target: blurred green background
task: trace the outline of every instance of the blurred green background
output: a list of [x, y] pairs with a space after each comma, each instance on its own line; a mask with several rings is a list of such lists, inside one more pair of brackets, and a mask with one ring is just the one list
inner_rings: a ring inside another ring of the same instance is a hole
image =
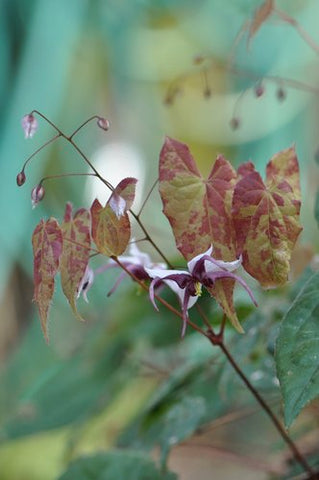
[[[89, 294], [90, 304], [78, 303], [88, 322], [77, 324], [57, 285], [50, 317], [50, 347], [45, 344], [32, 300], [32, 260], [31, 235], [41, 216], [62, 218], [66, 201], [71, 200], [75, 207], [89, 207], [94, 197], [107, 198], [97, 181], [87, 181], [85, 177], [50, 180], [45, 184], [46, 196], [36, 210], [31, 209], [30, 191], [44, 175], [89, 171], [80, 156], [60, 139], [37, 155], [26, 169], [27, 183], [17, 189], [15, 178], [27, 157], [54, 134], [52, 128], [39, 118], [39, 129], [33, 139], [25, 140], [20, 123], [23, 115], [37, 108], [68, 134], [93, 113], [110, 119], [111, 129], [103, 133], [93, 122], [79, 133], [77, 143], [112, 184], [129, 175], [139, 178], [137, 204], [142, 201], [156, 178], [159, 153], [165, 134], [188, 143], [204, 174], [208, 172], [217, 153], [222, 152], [235, 166], [252, 158], [261, 173], [272, 154], [295, 143], [300, 163], [303, 194], [302, 221], [305, 229], [293, 262], [293, 276], [297, 276], [318, 250], [318, 232], [313, 213], [319, 175], [315, 159], [318, 148], [318, 96], [306, 87], [292, 88], [286, 77], [314, 87], [318, 84], [319, 58], [291, 26], [273, 18], [260, 29], [248, 50], [245, 36], [234, 49], [236, 35], [261, 2], [257, 0], [76, 0], [0, 0], [0, 120], [1, 274], [0, 369], [0, 452], [1, 480], [55, 480], [75, 457], [118, 448], [107, 459], [109, 469], [105, 476], [84, 478], [124, 478], [116, 466], [123, 464], [132, 478], [144, 478], [133, 470], [141, 467], [147, 478], [175, 478], [167, 473], [159, 473], [143, 451], [164, 462], [171, 447], [169, 466], [182, 480], [211, 478], [213, 468], [220, 478], [269, 479], [269, 456], [275, 474], [281, 464], [280, 441], [222, 359], [213, 354], [205, 341], [190, 332], [184, 341], [180, 341], [180, 324], [165, 311], [155, 314], [146, 296], [127, 279], [112, 297], [105, 298], [116, 277], [116, 271], [100, 277]], [[249, 334], [241, 338], [229, 331], [230, 340], [252, 379], [279, 410], [280, 404], [272, 357], [272, 347], [279, 319], [293, 296], [288, 288], [279, 292], [264, 294], [268, 307], [253, 315], [244, 298], [238, 298], [241, 317]], [[153, 193], [142, 216], [152, 235], [168, 257], [180, 262], [157, 192]], [[319, 5], [316, 0], [278, 0], [277, 6], [298, 20], [305, 30], [319, 43], [318, 27]], [[313, 411], [307, 411], [294, 431], [301, 436], [313, 419]], [[210, 421], [213, 425], [192, 445], [191, 435]], [[203, 299], [205, 307], [218, 320], [218, 309], [211, 300]], [[259, 99], [254, 92], [261, 81], [265, 91]], [[233, 52], [236, 73], [229, 71], [229, 61]], [[232, 129], [230, 123], [234, 116], [239, 119], [239, 129]], [[285, 101], [278, 101], [278, 87], [284, 89]], [[66, 474], [65, 479], [82, 477], [81, 472]], [[193, 58], [202, 54], [206, 59], [198, 65]], [[274, 446], [265, 456], [265, 444]], [[224, 427], [214, 428], [220, 418]]]

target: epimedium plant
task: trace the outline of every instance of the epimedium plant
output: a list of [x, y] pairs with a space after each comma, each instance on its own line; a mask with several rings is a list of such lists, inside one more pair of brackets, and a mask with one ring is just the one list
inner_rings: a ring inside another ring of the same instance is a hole
[[[262, 288], [274, 288], [284, 285], [288, 279], [291, 255], [302, 228], [299, 219], [301, 202], [298, 161], [294, 146], [276, 153], [267, 164], [264, 181], [251, 162], [244, 163], [236, 170], [222, 154], [217, 157], [207, 178], [203, 178], [187, 145], [175, 139], [166, 137], [159, 156], [159, 176], [138, 213], [132, 209], [138, 179], [127, 177], [114, 187], [102, 177], [74, 140], [75, 135], [92, 120], [96, 120], [99, 127], [107, 131], [111, 125], [105, 118], [94, 115], [79, 126], [71, 135], [67, 135], [44, 115], [36, 110], [23, 117], [22, 125], [26, 138], [32, 138], [38, 127], [37, 115], [48, 122], [57, 133], [30, 156], [17, 176], [18, 187], [26, 183], [26, 166], [39, 151], [61, 137], [71, 144], [90, 168], [92, 172], [61, 174], [42, 178], [31, 192], [32, 205], [36, 206], [44, 197], [46, 179], [69, 175], [90, 175], [99, 178], [110, 191], [110, 196], [104, 207], [96, 198], [89, 209], [81, 208], [74, 213], [72, 203], [67, 203], [62, 223], [52, 217], [46, 220], [42, 219], [33, 232], [32, 241], [34, 256], [34, 300], [38, 307], [44, 338], [49, 342], [48, 325], [49, 308], [53, 297], [55, 277], [60, 271], [62, 290], [78, 320], [84, 320], [77, 309], [77, 299], [82, 295], [85, 299], [97, 276], [111, 268], [120, 268], [121, 272], [110, 294], [114, 292], [122, 280], [129, 276], [145, 290], [156, 310], [159, 302], [177, 316], [182, 322], [181, 336], [185, 335], [187, 326], [194, 329], [220, 350], [267, 414], [290, 449], [296, 461], [311, 478], [317, 478], [315, 471], [289, 436], [278, 418], [244, 373], [225, 343], [225, 327], [227, 319], [237, 332], [243, 334], [244, 330], [235, 308], [234, 291], [236, 283], [244, 289], [254, 305], [258, 306], [251, 288], [237, 271], [241, 266]], [[277, 344], [277, 366], [283, 394], [286, 425], [290, 425], [303, 407], [318, 394], [318, 386], [310, 372], [306, 378], [297, 366], [293, 373], [300, 386], [296, 393], [290, 395], [295, 386], [286, 370], [291, 351], [286, 345], [284, 336], [294, 322], [294, 310], [310, 308], [307, 318], [314, 329], [313, 309], [318, 307], [316, 296], [318, 281], [311, 279], [305, 287], [305, 295], [301, 292], [285, 318]], [[187, 263], [187, 269], [175, 268], [152, 238], [140, 217], [148, 197], [158, 182], [163, 211], [171, 226], [178, 249]], [[204, 289], [216, 300], [223, 313], [223, 319], [218, 331], [201, 307], [200, 298]], [[148, 241], [161, 258], [161, 262], [155, 262], [137, 246], [143, 241]], [[161, 296], [162, 289], [167, 286], [178, 296], [180, 311]], [[131, 236], [131, 217], [138, 223], [144, 235], [137, 243]], [[107, 257], [105, 263], [93, 271], [90, 264], [91, 256]], [[189, 310], [196, 305], [196, 320]]]

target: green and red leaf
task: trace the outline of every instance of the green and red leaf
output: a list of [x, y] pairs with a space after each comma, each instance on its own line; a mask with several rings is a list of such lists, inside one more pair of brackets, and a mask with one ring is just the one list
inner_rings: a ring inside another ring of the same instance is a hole
[[263, 287], [270, 288], [282, 285], [287, 281], [290, 265], [291, 254], [298, 236], [302, 229], [299, 222], [300, 202], [299, 171], [297, 159], [293, 149], [288, 149], [274, 156], [267, 166], [267, 176], [265, 185], [259, 174], [255, 170], [248, 173], [250, 169], [240, 168], [244, 175], [238, 182], [235, 188], [233, 200], [233, 215], [237, 238], [237, 254], [241, 253], [243, 257], [243, 266]]
[[[167, 137], [160, 153], [159, 176], [160, 183], [159, 187], [163, 205], [163, 210], [171, 225], [175, 238], [177, 247], [187, 261], [207, 250], [212, 243], [214, 250], [214, 257], [226, 261], [236, 260], [236, 238], [231, 213], [233, 192], [237, 176], [236, 172], [228, 161], [221, 155], [217, 157], [208, 179], [204, 179], [197, 168], [196, 164], [187, 146], [179, 141]], [[211, 290], [212, 294], [221, 305], [225, 313], [239, 331], [242, 331], [236, 315], [232, 299], [234, 284], [233, 280], [219, 280]]]
[[64, 220], [61, 226], [63, 237], [63, 249], [60, 264], [62, 289], [69, 302], [74, 314], [78, 319], [83, 320], [79, 314], [76, 307], [76, 300], [78, 288], [85, 273], [89, 260], [91, 240], [90, 232], [91, 224], [90, 212], [83, 208], [79, 209], [73, 216], [71, 203], [67, 203], [65, 213]]
[[50, 305], [54, 291], [54, 279], [57, 272], [58, 272], [63, 243], [62, 232], [57, 220], [51, 217], [47, 221], [41, 220], [33, 232], [32, 241], [34, 257], [34, 294], [33, 299], [37, 304], [40, 316], [41, 324], [46, 341], [48, 342], [48, 314]]
[[107, 256], [119, 256], [124, 252], [130, 239], [131, 230], [129, 218], [127, 212], [119, 216], [116, 214], [110, 205], [110, 199], [105, 206], [104, 208], [96, 198], [91, 207], [92, 227], [92, 237], [96, 245], [99, 252]]

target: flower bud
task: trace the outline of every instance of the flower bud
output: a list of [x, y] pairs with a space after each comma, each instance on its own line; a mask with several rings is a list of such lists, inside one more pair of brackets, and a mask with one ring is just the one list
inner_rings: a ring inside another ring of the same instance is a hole
[[258, 84], [255, 88], [254, 92], [256, 97], [259, 98], [264, 94], [265, 90], [264, 86], [262, 84]]
[[276, 92], [277, 99], [280, 101], [284, 101], [286, 97], [286, 91], [281, 87], [279, 87]]
[[108, 131], [110, 127], [110, 122], [106, 119], [102, 117], [99, 117], [97, 121], [97, 125], [100, 126], [98, 127], [106, 131]]
[[33, 208], [35, 208], [38, 203], [42, 200], [45, 194], [45, 190], [43, 186], [40, 184], [39, 184], [33, 188], [31, 192], [32, 209]]
[[21, 123], [25, 134], [25, 138], [32, 138], [36, 131], [38, 127], [38, 123], [37, 120], [33, 114], [31, 114], [33, 113], [25, 115], [22, 119]]
[[24, 171], [22, 170], [23, 171], [19, 172], [16, 178], [17, 185], [20, 187], [21, 186], [25, 183], [26, 179], [26, 177]]
[[237, 117], [233, 117], [230, 121], [230, 126], [233, 130], [237, 130], [240, 126], [240, 119]]

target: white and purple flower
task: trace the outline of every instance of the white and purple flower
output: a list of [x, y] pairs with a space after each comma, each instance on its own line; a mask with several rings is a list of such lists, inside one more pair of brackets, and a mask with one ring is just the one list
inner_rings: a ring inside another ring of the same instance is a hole
[[[118, 261], [131, 273], [140, 280], [150, 280], [151, 278], [145, 269], [165, 269], [166, 264], [162, 263], [153, 263], [149, 255], [139, 250], [136, 243], [132, 242], [129, 247], [128, 255], [123, 255], [118, 257]], [[111, 258], [107, 263], [98, 268], [94, 271], [88, 267], [82, 280], [78, 288], [78, 297], [82, 294], [83, 298], [88, 302], [87, 293], [93, 283], [95, 276], [102, 273], [112, 268], [119, 268], [119, 264]], [[118, 287], [123, 280], [127, 277], [127, 271], [122, 271], [118, 277], [114, 285], [107, 295], [110, 296]]]
[[211, 255], [213, 248], [212, 245], [207, 251], [196, 256], [188, 262], [188, 271], [182, 270], [169, 270], [161, 268], [145, 268], [148, 275], [153, 279], [150, 285], [149, 292], [150, 298], [156, 310], [159, 310], [155, 302], [154, 291], [161, 283], [165, 283], [169, 287], [177, 294], [181, 305], [183, 320], [182, 336], [184, 337], [188, 320], [188, 311], [196, 302], [201, 294], [202, 286], [209, 288], [213, 286], [216, 280], [224, 278], [229, 278], [237, 281], [245, 288], [255, 305], [257, 304], [251, 290], [243, 279], [237, 275], [233, 273], [241, 264], [241, 258], [234, 261], [228, 262], [214, 259]]

